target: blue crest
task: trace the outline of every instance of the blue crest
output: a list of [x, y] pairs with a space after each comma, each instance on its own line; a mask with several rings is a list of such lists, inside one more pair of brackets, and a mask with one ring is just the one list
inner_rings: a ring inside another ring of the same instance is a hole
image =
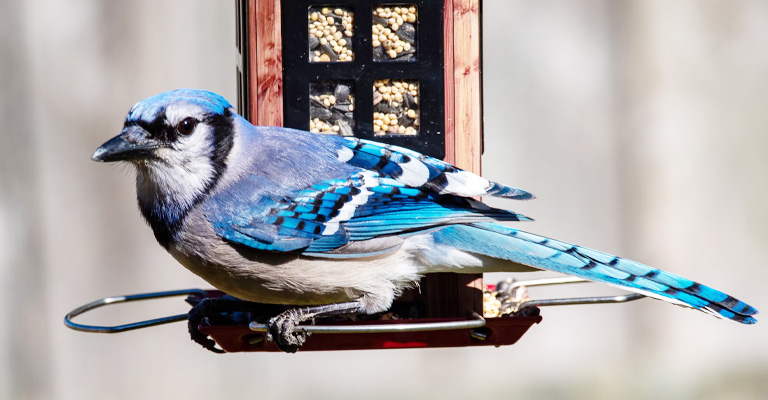
[[128, 121], [134, 121], [143, 120], [149, 122], [153, 121], [161, 111], [163, 111], [170, 104], [176, 102], [182, 102], [197, 105], [215, 114], [223, 114], [225, 110], [232, 107], [228, 101], [223, 97], [212, 92], [196, 89], [178, 89], [171, 91], [161, 93], [143, 100], [137, 103], [133, 106], [126, 119]]

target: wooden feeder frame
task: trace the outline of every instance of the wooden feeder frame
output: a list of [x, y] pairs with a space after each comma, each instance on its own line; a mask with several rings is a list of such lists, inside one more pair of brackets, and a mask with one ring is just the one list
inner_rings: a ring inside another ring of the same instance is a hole
[[[444, 160], [463, 169], [479, 173], [482, 148], [481, 0], [443, 0], [442, 7], [443, 46], [444, 130], [445, 143]], [[282, 15], [281, 0], [266, 1], [240, 0], [238, 4], [238, 41], [239, 58], [238, 73], [239, 109], [254, 125], [284, 126], [283, 69]], [[380, 1], [360, 0], [365, 4], [416, 4], [435, 1], [426, 0], [396, 1]], [[395, 75], [404, 73], [399, 68], [404, 63], [382, 62], [374, 68], [382, 69], [391, 68]], [[356, 4], [353, 0], [324, 1], [304, 0], [309, 4]], [[317, 69], [349, 68], [351, 63], [325, 63]], [[389, 137], [376, 137], [378, 141], [388, 142]], [[427, 32], [422, 32], [419, 36], [428, 36]], [[364, 32], [357, 34], [365, 36]]]

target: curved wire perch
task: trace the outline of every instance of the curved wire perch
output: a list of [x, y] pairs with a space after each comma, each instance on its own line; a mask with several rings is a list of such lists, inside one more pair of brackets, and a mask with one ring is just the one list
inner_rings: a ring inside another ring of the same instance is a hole
[[[182, 314], [164, 317], [116, 326], [104, 326], [79, 324], [72, 321], [73, 318], [84, 313], [100, 307], [120, 303], [185, 295], [196, 295], [202, 298], [210, 297], [206, 291], [198, 289], [188, 289], [184, 290], [157, 292], [143, 294], [109, 297], [100, 299], [77, 308], [66, 315], [64, 321], [66, 326], [75, 330], [94, 333], [117, 333], [159, 325], [187, 320], [189, 314]], [[415, 323], [392, 325], [324, 326], [299, 326], [298, 328], [313, 333], [358, 333], [407, 332], [462, 329], [472, 329], [485, 326], [486, 322], [480, 315], [474, 314], [472, 320], [425, 323]], [[267, 330], [266, 324], [259, 324], [251, 321], [249, 327], [252, 331], [263, 332]]]
[[[116, 333], [187, 320], [188, 314], [181, 314], [114, 326], [103, 326], [78, 324], [71, 320], [77, 316], [100, 307], [113, 304], [186, 295], [193, 295], [202, 299], [210, 297], [210, 292], [200, 289], [187, 289], [183, 290], [168, 291], [131, 295], [107, 297], [100, 299], [77, 308], [66, 315], [64, 321], [66, 326], [75, 330], [94, 333]], [[309, 333], [372, 333], [405, 332], [469, 329], [476, 329], [486, 325], [486, 320], [478, 314], [473, 314], [473, 318], [466, 320], [422, 323], [348, 325], [300, 325], [296, 327]], [[516, 312], [529, 308], [546, 306], [592, 304], [621, 303], [640, 299], [647, 296], [640, 294], [628, 294], [615, 296], [528, 300], [516, 303]], [[513, 289], [511, 288], [589, 282], [580, 278], [570, 277], [511, 282], [509, 290]], [[257, 332], [267, 332], [267, 325], [254, 322], [249, 323], [250, 330]], [[504, 305], [512, 305], [513, 301]]]
[[209, 296], [205, 290], [197, 289], [184, 289], [186, 290], [166, 291], [140, 294], [108, 297], [100, 299], [77, 308], [66, 315], [64, 319], [65, 325], [74, 330], [95, 333], [118, 333], [158, 325], [187, 320], [188, 313], [164, 317], [116, 326], [103, 326], [79, 324], [72, 321], [74, 317], [97, 308], [108, 305], [143, 300], [154, 299], [186, 295], [196, 295], [205, 298]]

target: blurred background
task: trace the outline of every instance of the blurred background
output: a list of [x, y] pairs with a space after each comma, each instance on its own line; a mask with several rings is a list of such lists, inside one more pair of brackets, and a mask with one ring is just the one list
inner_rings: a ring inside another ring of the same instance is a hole
[[[189, 341], [184, 323], [116, 335], [85, 334], [65, 329], [61, 318], [74, 307], [104, 296], [210, 286], [178, 265], [156, 242], [138, 214], [131, 170], [89, 161], [94, 148], [119, 132], [128, 108], [143, 97], [183, 86], [213, 90], [236, 102], [234, 2], [176, 0], [116, 2], [92, 0], [0, 1], [0, 372], [0, 399], [199, 398], [251, 397], [353, 399], [363, 398], [690, 399], [758, 399], [768, 394], [768, 325], [743, 326], [649, 299], [626, 304], [543, 309], [544, 320], [512, 347], [266, 354], [214, 355]], [[768, 2], [757, 0], [612, 1], [608, 0], [484, 1], [484, 42], [485, 177], [531, 190], [539, 199], [527, 203], [492, 202], [538, 219], [524, 229], [632, 258], [708, 284], [741, 298], [765, 312], [768, 307], [768, 205]], [[155, 304], [127, 306], [79, 319], [85, 323], [117, 323], [187, 311], [184, 303], [176, 298]], [[533, 291], [534, 296], [617, 293], [612, 289], [590, 284], [581, 288]]]

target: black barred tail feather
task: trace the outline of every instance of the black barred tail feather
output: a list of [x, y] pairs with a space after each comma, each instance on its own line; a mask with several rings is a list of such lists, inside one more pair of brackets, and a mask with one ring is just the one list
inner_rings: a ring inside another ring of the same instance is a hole
[[611, 284], [658, 299], [699, 310], [720, 318], [724, 318], [747, 324], [754, 324], [757, 320], [752, 316], [758, 313], [755, 308], [724, 293], [682, 277], [632, 261], [586, 248], [547, 238], [492, 223], [481, 223], [469, 225], [453, 225], [431, 233], [436, 243], [453, 246], [462, 250], [491, 257], [507, 260], [541, 269], [555, 271], [588, 279], [593, 281]]

